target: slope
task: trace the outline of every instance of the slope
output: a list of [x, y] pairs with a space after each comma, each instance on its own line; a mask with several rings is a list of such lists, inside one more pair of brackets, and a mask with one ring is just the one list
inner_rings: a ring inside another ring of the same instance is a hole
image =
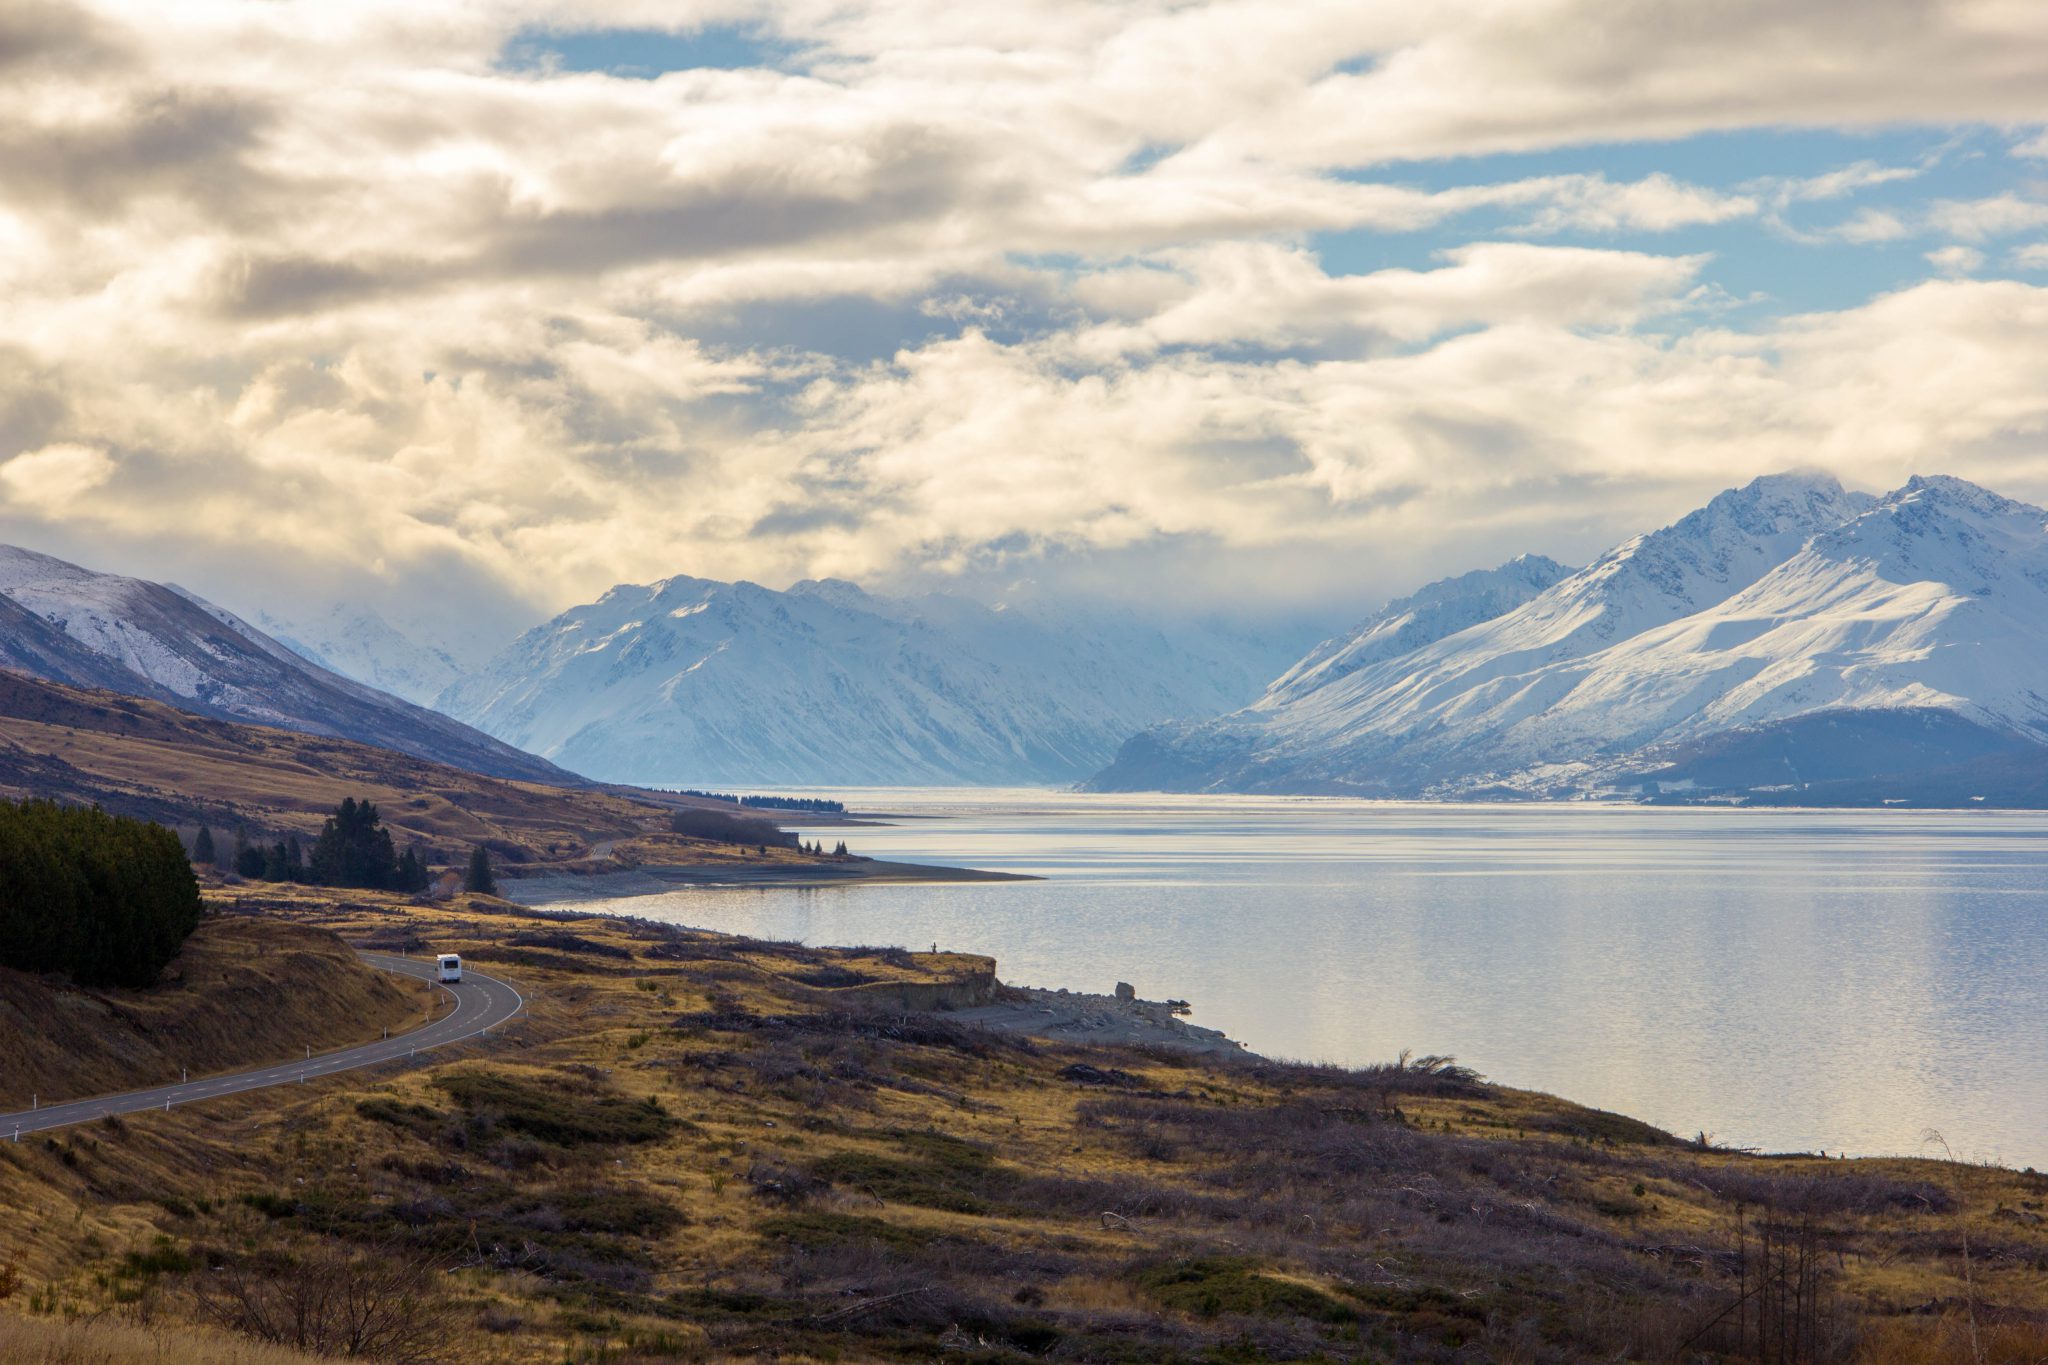
[[102, 687], [178, 705], [201, 714], [346, 738], [500, 777], [571, 784], [579, 778], [449, 718], [328, 672], [219, 608], [169, 586], [93, 571], [31, 551], [0, 545], [0, 652], [0, 661], [37, 676], [79, 686]]
[[[1825, 475], [1771, 476], [1722, 494], [1670, 527], [1632, 539], [1514, 609], [1325, 681], [1299, 669], [1250, 708], [1202, 726], [1138, 735], [1094, 785], [1107, 790], [1140, 786], [1449, 795], [1508, 787], [1531, 794], [1547, 794], [1588, 780], [1594, 758], [1619, 755], [1664, 739], [1705, 711], [1704, 729], [1740, 724], [1741, 705], [1713, 717], [1714, 700], [1765, 673], [1771, 661], [1752, 645], [1768, 632], [1701, 616], [1770, 576], [1817, 535], [1848, 525], [1877, 505], [1868, 495], [1848, 493]], [[1663, 685], [1640, 686], [1664, 641]], [[1830, 705], [1817, 691], [1783, 714]], [[1837, 693], [1851, 704], [1868, 704], [1873, 692]], [[1887, 704], [1910, 704], [1901, 695], [1887, 694]]]
[[355, 742], [198, 716], [163, 703], [0, 671], [0, 797], [30, 796], [101, 805], [110, 810], [186, 827], [206, 823], [222, 834], [246, 826], [254, 835], [314, 834], [344, 794], [374, 800], [399, 840], [451, 852], [485, 842], [511, 861], [577, 857], [594, 844], [664, 829], [676, 799], [499, 779]]

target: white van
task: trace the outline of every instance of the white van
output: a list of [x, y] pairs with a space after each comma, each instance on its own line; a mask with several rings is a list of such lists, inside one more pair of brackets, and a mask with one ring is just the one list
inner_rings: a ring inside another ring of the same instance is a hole
[[462, 978], [462, 963], [458, 954], [443, 954], [438, 956], [438, 981], [445, 983], [459, 982]]

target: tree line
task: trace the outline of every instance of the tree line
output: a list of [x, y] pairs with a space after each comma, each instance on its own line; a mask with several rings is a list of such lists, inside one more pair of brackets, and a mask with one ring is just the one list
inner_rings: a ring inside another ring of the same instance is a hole
[[[294, 834], [266, 845], [251, 843], [245, 830], [237, 833], [232, 849], [223, 851], [209, 828], [200, 826], [193, 843], [192, 862], [222, 866], [252, 880], [417, 893], [428, 889], [432, 875], [424, 858], [413, 847], [399, 853], [373, 802], [349, 797], [327, 819], [309, 850]], [[487, 894], [497, 893], [488, 852], [479, 844], [473, 851], [465, 879], [466, 889]]]
[[80, 984], [139, 987], [151, 984], [197, 926], [203, 913], [198, 885], [177, 834], [162, 825], [47, 801], [0, 802], [0, 964], [27, 971], [67, 973]]
[[677, 792], [681, 795], [725, 801], [749, 808], [802, 811], [822, 813], [843, 814], [846, 808], [842, 802], [830, 799], [761, 795], [740, 795], [688, 789]]

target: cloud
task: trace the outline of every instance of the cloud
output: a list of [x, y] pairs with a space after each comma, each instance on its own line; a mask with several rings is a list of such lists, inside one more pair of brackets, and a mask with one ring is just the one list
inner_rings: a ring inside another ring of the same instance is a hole
[[84, 495], [105, 484], [113, 476], [115, 465], [105, 451], [77, 444], [59, 443], [15, 455], [0, 465], [0, 487], [4, 487], [9, 499], [39, 511], [60, 512], [69, 508]]
[[2048, 202], [2026, 199], [2009, 192], [1998, 196], [1966, 201], [1940, 200], [1928, 208], [1927, 221], [1934, 230], [1975, 242], [2037, 228], [2048, 224]]
[[1632, 183], [1613, 184], [1601, 176], [1562, 177], [1530, 183], [1542, 186], [1550, 199], [1525, 226], [1529, 232], [1546, 234], [1572, 229], [1609, 233], [1632, 230], [1659, 232], [1753, 216], [1759, 208], [1754, 197], [1722, 194], [1656, 173]]
[[2048, 269], [2048, 242], [2036, 242], [2014, 248], [2011, 254], [2011, 259], [2014, 265], [2022, 269], [2035, 270]]
[[1523, 323], [1558, 328], [1623, 326], [1676, 307], [1706, 259], [1512, 243], [1481, 243], [1448, 250], [1441, 268], [1423, 271], [1399, 269], [1332, 278], [1308, 252], [1261, 244], [1222, 246], [1170, 256], [1159, 265], [1097, 275], [1076, 283], [1076, 299], [1101, 311], [1127, 315], [1075, 335], [1073, 345], [1086, 356], [1105, 357], [1172, 346], [1291, 347], [1337, 344], [1368, 353], [1416, 343], [1462, 328]]
[[[2048, 12], [1914, 0], [1661, 7], [1583, 0], [1395, 6], [1184, 4], [703, 3], [377, 0], [12, 5], [0, 17], [0, 276], [10, 327], [0, 365], [0, 447], [9, 526], [122, 554], [147, 545], [230, 584], [283, 582], [282, 566], [423, 598], [419, 583], [491, 584], [539, 609], [679, 570], [780, 581], [824, 573], [914, 579], [1045, 557], [1265, 554], [1294, 565], [1352, 555], [1320, 591], [1359, 592], [1361, 555], [1391, 574], [1462, 543], [1542, 548], [1643, 520], [1644, 499], [1681, 498], [1823, 450], [1843, 474], [1883, 482], [1908, 438], [1970, 470], [2048, 484], [2036, 454], [2044, 366], [2035, 294], [2012, 282], [1947, 278], [1799, 321], [1713, 310], [1722, 228], [1815, 203], [1844, 218], [1812, 239], [1872, 243], [1937, 232], [1959, 274], [1988, 270], [1986, 243], [2048, 222], [2024, 192], [1849, 212], [1848, 197], [1919, 173], [1878, 159], [1726, 188], [1670, 164], [1638, 173], [1520, 174], [1474, 159], [1502, 151], [1603, 147], [1749, 128], [2038, 125]], [[536, 32], [748, 24], [784, 63], [613, 76], [502, 60]], [[1965, 372], [1939, 343], [1995, 360]], [[1998, 261], [2041, 268], [2029, 246]]]
[[1914, 230], [1893, 213], [1882, 210], [1866, 208], [1847, 220], [1830, 228], [1820, 230], [1821, 237], [1857, 244], [1875, 244], [1900, 240], [1913, 235]]
[[1985, 255], [1977, 249], [1958, 244], [1953, 244], [1924, 253], [1925, 259], [1943, 273], [1950, 275], [1966, 275], [1978, 271], [1985, 262]]

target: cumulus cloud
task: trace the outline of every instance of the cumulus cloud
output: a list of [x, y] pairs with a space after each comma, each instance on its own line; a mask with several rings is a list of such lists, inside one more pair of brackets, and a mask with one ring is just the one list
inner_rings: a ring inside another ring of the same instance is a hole
[[114, 472], [114, 463], [105, 451], [73, 443], [60, 443], [17, 454], [0, 465], [0, 487], [4, 487], [10, 498], [34, 510], [62, 512], [82, 496], [106, 483]]
[[[2039, 294], [2026, 284], [1943, 279], [1808, 319], [1723, 322], [1709, 252], [1654, 249], [1660, 235], [1732, 225], [1906, 181], [1918, 172], [1874, 161], [1722, 188], [1670, 171], [1486, 176], [1469, 157], [1749, 128], [2037, 119], [2048, 11], [1915, 0], [1639, 8], [1592, 0], [1394, 6], [1199, 4], [696, 4], [254, 0], [32, 2], [0, 16], [0, 292], [11, 326], [0, 364], [0, 480], [9, 526], [108, 545], [183, 546], [195, 584], [267, 564], [324, 565], [416, 592], [420, 580], [497, 585], [537, 610], [676, 571], [760, 578], [950, 574], [1051, 555], [1396, 547], [1407, 565], [1482, 528], [1535, 549], [1624, 527], [1729, 480], [1822, 455], [1849, 477], [1886, 482], [1910, 437], [1960, 470], [2048, 483], [2029, 445], [2042, 428]], [[758, 24], [781, 65], [613, 76], [503, 58], [559, 29]], [[1983, 271], [1982, 244], [2048, 223], [2040, 204], [2020, 193], [1863, 211], [1815, 236], [1853, 244], [1939, 231], [1943, 269]], [[1941, 343], [1997, 364], [1947, 364]]]
[[1950, 275], [1965, 275], [1975, 272], [1983, 266], [1986, 259], [1982, 251], [1959, 244], [1953, 244], [1925, 252], [1925, 259], [1943, 273]]
[[1966, 201], [1944, 200], [1931, 205], [1927, 217], [1932, 229], [1973, 242], [1981, 242], [1993, 237], [2009, 235], [2048, 225], [2048, 202], [2024, 198], [2011, 192], [1998, 196]]

